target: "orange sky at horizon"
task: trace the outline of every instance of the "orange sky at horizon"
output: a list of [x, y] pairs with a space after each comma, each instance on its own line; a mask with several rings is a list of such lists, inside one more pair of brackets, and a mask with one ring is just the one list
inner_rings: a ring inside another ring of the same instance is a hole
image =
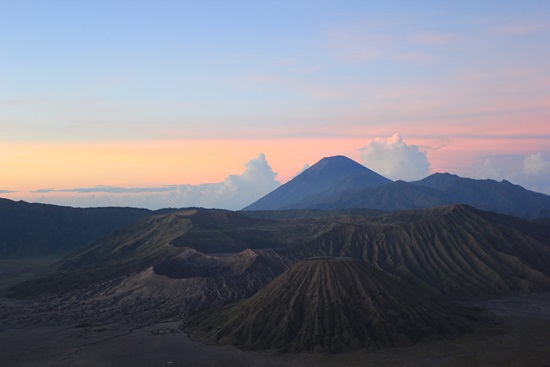
[[[3, 143], [0, 150], [0, 164], [5, 168], [0, 189], [20, 192], [44, 189], [65, 189], [106, 185], [126, 187], [151, 187], [178, 184], [196, 184], [221, 182], [229, 175], [243, 173], [245, 163], [263, 153], [273, 170], [278, 173], [277, 179], [284, 183], [293, 177], [306, 163], [312, 165], [325, 156], [344, 155], [361, 163], [359, 150], [369, 141], [363, 138], [346, 138], [334, 139], [322, 138], [308, 139], [228, 140], [198, 140], [138, 141], [70, 143]], [[431, 165], [430, 172], [448, 172], [460, 174], [460, 167], [474, 162], [481, 153], [492, 154], [500, 152], [508, 154], [525, 154], [535, 153], [546, 147], [544, 138], [511, 139], [507, 138], [473, 139], [455, 137], [451, 139], [409, 138], [405, 136], [404, 141], [409, 145], [417, 145], [421, 151], [426, 151], [428, 160]]]
[[16, 143], [2, 144], [0, 162], [7, 169], [2, 178], [2, 189], [17, 191], [30, 191], [45, 188], [56, 188], [93, 187], [99, 185], [108, 185], [128, 187], [146, 187], [176, 184], [199, 184], [223, 181], [226, 176], [232, 174], [241, 174], [244, 170], [244, 163], [264, 153], [269, 164], [278, 175], [279, 181], [286, 181], [294, 175], [307, 163], [312, 164], [325, 156], [342, 154], [358, 160], [358, 156], [353, 147], [359, 147], [364, 140], [355, 139], [342, 141], [330, 139], [286, 140], [214, 140], [166, 141], [133, 141], [94, 143]]

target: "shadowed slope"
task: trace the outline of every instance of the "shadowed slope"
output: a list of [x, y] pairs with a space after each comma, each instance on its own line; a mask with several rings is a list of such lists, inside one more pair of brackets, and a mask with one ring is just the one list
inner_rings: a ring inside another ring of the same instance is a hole
[[291, 262], [271, 250], [246, 250], [231, 256], [221, 257], [206, 255], [192, 249], [184, 249], [180, 254], [134, 275], [129, 276], [122, 281], [100, 291], [98, 295], [101, 300], [115, 297], [118, 301], [118, 308], [125, 308], [127, 314], [142, 318], [155, 313], [155, 309], [160, 308], [166, 313], [181, 317], [185, 314], [197, 312], [213, 305], [221, 305], [251, 296], [288, 268]]
[[135, 225], [113, 234], [97, 242], [93, 245], [82, 251], [63, 259], [51, 273], [41, 278], [29, 281], [13, 286], [10, 290], [15, 297], [35, 296], [42, 293], [60, 293], [95, 283], [106, 281], [144, 269], [164, 259], [178, 254], [182, 250], [170, 245], [171, 241], [182, 235], [192, 227], [191, 220], [184, 215], [177, 214], [159, 215], [146, 218]]
[[397, 181], [378, 186], [358, 188], [341, 192], [337, 197], [320, 194], [316, 201], [309, 200], [304, 206], [299, 201], [292, 205], [299, 207], [323, 209], [368, 208], [389, 211], [394, 211], [423, 208], [455, 204], [464, 204], [473, 206], [480, 209], [531, 219], [550, 216], [550, 196], [527, 190], [519, 185], [515, 185], [507, 181], [482, 180], [465, 178], [449, 174], [441, 174], [437, 173], [419, 181], [411, 182]]
[[433, 291], [451, 294], [481, 294], [550, 289], [550, 227], [507, 216], [477, 210], [460, 204], [430, 209], [403, 211], [373, 218], [361, 224], [334, 223], [327, 226], [324, 233], [308, 243], [283, 251], [284, 255], [296, 259], [318, 256], [349, 256], [362, 259], [375, 266], [406, 281]]
[[190, 321], [187, 326], [192, 335], [210, 343], [229, 344], [243, 348], [276, 349], [295, 352], [304, 351], [338, 352], [368, 347], [407, 344], [429, 337], [447, 337], [472, 330], [472, 317], [463, 310], [431, 300], [405, 287], [387, 275], [359, 260], [348, 258], [314, 258], [297, 263], [255, 295], [248, 299], [220, 310], [205, 311]]
[[550, 196], [540, 193], [531, 191], [519, 186], [505, 180], [498, 182], [494, 180], [486, 179], [484, 180], [465, 178], [446, 173], [436, 173], [427, 177], [422, 180], [410, 183], [416, 186], [434, 189], [440, 192], [445, 196], [448, 203], [459, 203], [471, 205], [479, 209], [512, 215], [524, 218], [531, 219], [542, 217], [550, 217]]
[[244, 209], [248, 211], [257, 211], [299, 209], [320, 209], [327, 210], [357, 208], [366, 208], [387, 211], [393, 211], [433, 207], [454, 204], [465, 204], [481, 209], [531, 219], [550, 216], [550, 196], [528, 190], [505, 180], [501, 181], [462, 178], [456, 175], [437, 173], [418, 181], [410, 182], [398, 181], [394, 182], [343, 156], [324, 158], [320, 161], [288, 182]]
[[382, 185], [392, 181], [376, 173], [354, 161], [344, 156], [333, 156], [324, 158], [282, 186], [242, 210], [267, 210], [313, 208], [319, 199], [323, 202], [328, 199], [335, 198], [342, 192], [366, 187]]
[[150, 217], [131, 227], [107, 237], [81, 252], [63, 260], [51, 274], [13, 287], [14, 295], [24, 297], [50, 292], [59, 293], [114, 279], [153, 267], [160, 273], [175, 278], [186, 277], [189, 272], [197, 276], [223, 273], [227, 264], [209, 261], [207, 267], [202, 267], [200, 258], [181, 256], [188, 247], [204, 253], [230, 255], [248, 249], [273, 248], [283, 258], [293, 261], [316, 256], [342, 256], [358, 258], [401, 278], [405, 281], [438, 293], [454, 294], [482, 294], [520, 291], [524, 292], [550, 288], [550, 226], [482, 211], [461, 204], [429, 209], [402, 211], [376, 217], [353, 215], [312, 219], [276, 221], [248, 218], [234, 212], [214, 210], [191, 210]]
[[[308, 240], [320, 225], [277, 222], [246, 217], [234, 212], [222, 210], [191, 209], [163, 215], [157, 215], [146, 218], [136, 224], [102, 239], [86, 249], [62, 260], [51, 273], [41, 278], [18, 284], [11, 288], [12, 294], [17, 297], [35, 296], [44, 293], [61, 293], [142, 271], [152, 266], [168, 272], [173, 276], [178, 272], [185, 272], [186, 270], [175, 270], [184, 258], [178, 256], [190, 248], [207, 253], [216, 253], [233, 254], [251, 248], [282, 247], [299, 239]], [[211, 262], [207, 270], [211, 272], [216, 268]]]
[[245, 216], [255, 218], [275, 220], [303, 219], [308, 218], [310, 219], [332, 217], [351, 217], [360, 218], [378, 216], [388, 213], [386, 211], [364, 208], [352, 208], [350, 209], [336, 209], [330, 210], [308, 209], [275, 210], [239, 211], [239, 213]]
[[65, 254], [84, 247], [114, 231], [135, 223], [140, 219], [154, 214], [154, 212], [146, 209], [112, 207], [100, 208], [76, 208], [46, 204], [30, 203], [0, 198], [0, 257], [28, 257], [45, 256]]
[[444, 194], [432, 188], [413, 185], [403, 181], [396, 181], [384, 185], [373, 187], [368, 187], [342, 193], [336, 200], [320, 202], [316, 207], [321, 209], [352, 208], [369, 208], [378, 210], [393, 211], [408, 209], [413, 209], [426, 208], [450, 204], [451, 202]]
[[[80, 286], [69, 288], [69, 279], [57, 279], [63, 287], [58, 294], [45, 294], [28, 300], [29, 307], [22, 309], [13, 306], [12, 311], [3, 310], [3, 316], [10, 315], [10, 325], [44, 325], [54, 323], [82, 324], [121, 321], [136, 325], [142, 325], [177, 318], [182, 318], [211, 306], [218, 306], [251, 296], [288, 268], [292, 262], [271, 250], [246, 250], [231, 256], [210, 256], [188, 248], [181, 248], [179, 254], [136, 272], [117, 278], [107, 279], [103, 282], [95, 283], [81, 282]], [[46, 283], [48, 279], [41, 279], [23, 288], [42, 286], [41, 292], [55, 289]], [[74, 273], [72, 277], [81, 278], [82, 274]], [[35, 289], [31, 295], [42, 293]], [[6, 321], [0, 316], [0, 322]], [[21, 287], [14, 290], [21, 292]]]

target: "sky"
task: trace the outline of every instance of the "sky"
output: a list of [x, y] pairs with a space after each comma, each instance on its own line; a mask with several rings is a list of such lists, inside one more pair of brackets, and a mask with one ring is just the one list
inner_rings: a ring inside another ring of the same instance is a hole
[[0, 0], [0, 198], [85, 207], [111, 205], [156, 208], [196, 206], [241, 209], [279, 186], [325, 156], [344, 155], [393, 180], [417, 180], [436, 172], [449, 172], [464, 177], [510, 181], [535, 191], [550, 194], [550, 0], [425, 1], [285, 0], [244, 1], [94, 0]]

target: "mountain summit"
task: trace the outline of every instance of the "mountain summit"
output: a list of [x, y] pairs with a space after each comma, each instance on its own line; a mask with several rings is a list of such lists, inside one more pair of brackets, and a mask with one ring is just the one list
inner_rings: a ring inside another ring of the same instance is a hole
[[243, 209], [244, 210], [267, 210], [307, 208], [315, 206], [318, 201], [325, 202], [328, 197], [338, 197], [341, 193], [358, 189], [383, 185], [393, 181], [384, 177], [356, 162], [344, 156], [333, 156], [324, 158], [285, 184], [281, 186], [269, 194]]
[[319, 209], [323, 210], [346, 209], [369, 209], [385, 211], [394, 211], [425, 208], [455, 204], [466, 204], [478, 209], [516, 216], [526, 219], [550, 218], [550, 195], [531, 191], [505, 180], [499, 182], [489, 179], [478, 179], [464, 178], [448, 173], [435, 173], [421, 180], [409, 182], [401, 181], [392, 181], [376, 173], [354, 161], [343, 156], [334, 156], [323, 159], [293, 179], [242, 210], [249, 211], [273, 211], [289, 209]]

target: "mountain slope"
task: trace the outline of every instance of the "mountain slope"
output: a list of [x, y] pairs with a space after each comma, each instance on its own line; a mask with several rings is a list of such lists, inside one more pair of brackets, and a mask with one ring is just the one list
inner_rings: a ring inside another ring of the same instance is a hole
[[145, 209], [112, 207], [100, 208], [75, 208], [44, 204], [29, 203], [22, 201], [14, 201], [0, 198], [0, 257], [32, 257], [64, 254], [83, 247], [114, 231], [125, 227], [136, 222], [140, 219], [153, 214], [155, 212]]
[[[183, 249], [181, 253], [144, 270], [126, 277], [122, 282], [115, 282], [107, 286], [97, 285], [90, 288], [97, 289], [97, 295], [91, 300], [105, 303], [108, 308], [112, 308], [114, 298], [117, 305], [115, 312], [123, 311], [125, 319], [130, 318], [162, 321], [158, 314], [159, 309], [170, 318], [193, 314], [212, 306], [217, 306], [236, 301], [253, 295], [290, 266], [291, 262], [270, 250], [246, 250], [230, 256], [222, 257], [206, 255], [192, 249]], [[66, 295], [68, 297], [81, 293], [78, 289]], [[84, 304], [90, 303], [86, 299]]]
[[100, 240], [83, 250], [64, 259], [46, 276], [14, 286], [11, 290], [16, 297], [35, 296], [44, 293], [61, 293], [99, 283], [104, 281], [108, 281], [153, 267], [160, 266], [168, 260], [176, 257], [190, 248], [205, 253], [221, 253], [225, 256], [251, 248], [284, 247], [291, 243], [300, 243], [314, 237], [321, 224], [271, 221], [246, 217], [234, 212], [223, 210], [192, 209], [173, 213], [150, 216], [133, 225]]
[[390, 346], [408, 343], [431, 337], [446, 337], [473, 330], [472, 317], [463, 310], [431, 300], [406, 287], [382, 272], [369, 266], [364, 261], [348, 258], [314, 258], [297, 263], [255, 295], [248, 299], [220, 310], [206, 311], [191, 320], [186, 326], [191, 335], [209, 343], [229, 344], [243, 348], [272, 349], [294, 352], [309, 351], [338, 352], [375, 346]]
[[289, 209], [310, 208], [319, 200], [335, 197], [345, 191], [359, 188], [382, 185], [392, 181], [374, 172], [352, 160], [343, 156], [325, 157], [293, 179], [242, 210], [268, 210]]
[[533, 219], [541, 217], [550, 217], [550, 196], [540, 193], [530, 191], [518, 185], [513, 184], [505, 180], [498, 182], [490, 179], [484, 180], [479, 180], [459, 177], [455, 175], [436, 173], [422, 180], [410, 183], [416, 186], [431, 188], [443, 193], [446, 199], [447, 203], [459, 203], [471, 205], [479, 209], [487, 210], [516, 216], [529, 219]]
[[201, 310], [214, 304], [223, 304], [250, 296], [294, 263], [307, 258], [323, 256], [351, 257], [361, 259], [406, 284], [412, 289], [421, 289], [442, 298], [550, 290], [550, 226], [544, 222], [531, 222], [514, 217], [481, 211], [464, 205], [452, 205], [444, 207], [395, 212], [375, 217], [362, 215], [355, 211], [338, 211], [335, 217], [318, 217], [305, 219], [269, 220], [249, 218], [231, 211], [196, 209], [146, 217], [136, 224], [109, 236], [58, 263], [51, 273], [15, 286], [10, 289], [12, 295], [19, 298], [35, 298], [39, 310], [47, 310], [50, 317], [74, 321], [88, 318], [105, 320], [114, 317], [123, 317], [145, 323]]
[[[20, 297], [49, 292], [63, 292], [142, 271], [148, 268], [163, 269], [164, 264], [179, 264], [178, 255], [190, 248], [208, 254], [227, 256], [248, 249], [274, 249], [280, 257], [291, 261], [320, 256], [341, 256], [359, 258], [414, 285], [436, 293], [453, 295], [525, 292], [550, 288], [550, 226], [513, 217], [486, 212], [462, 205], [452, 205], [443, 207], [395, 212], [375, 217], [355, 215], [309, 219], [269, 220], [249, 218], [234, 212], [218, 210], [190, 210], [148, 217], [135, 225], [113, 234], [60, 262], [50, 275], [13, 287], [14, 294]], [[224, 269], [211, 266], [208, 271]], [[171, 277], [178, 277], [171, 273], [165, 273]]]
[[323, 199], [319, 198], [316, 203], [309, 206], [308, 208], [330, 210], [352, 208], [366, 208], [389, 211], [425, 208], [454, 204], [463, 204], [470, 205], [476, 208], [519, 217], [527, 219], [533, 219], [550, 216], [550, 196], [540, 193], [530, 191], [506, 181], [482, 180], [463, 178], [453, 175], [436, 173], [420, 181], [410, 182], [398, 181], [379, 186], [344, 191], [337, 197], [328, 196]]
[[513, 217], [486, 212], [461, 204], [429, 209], [402, 211], [368, 219], [363, 223], [333, 223], [327, 226], [322, 234], [307, 243], [283, 250], [282, 254], [293, 259], [301, 259], [318, 256], [343, 256], [359, 258], [414, 285], [436, 293], [453, 294], [492, 294], [550, 289], [550, 227]]
[[344, 192], [334, 200], [329, 202], [319, 203], [317, 208], [321, 209], [330, 210], [349, 208], [367, 208], [388, 211], [396, 211], [408, 209], [417, 209], [426, 208], [450, 204], [453, 202], [443, 193], [433, 188], [414, 185], [403, 181], [396, 181], [391, 183], [374, 187], [369, 187], [351, 191]]
[[483, 180], [463, 178], [456, 175], [437, 173], [418, 181], [410, 182], [399, 181], [393, 182], [345, 157], [339, 156], [324, 158], [312, 167], [264, 197], [242, 210], [249, 211], [258, 211], [296, 209], [317, 209], [330, 210], [358, 208], [391, 211], [424, 208], [454, 204], [466, 204], [483, 210], [512, 215], [527, 219], [535, 219], [543, 217], [550, 217], [550, 196], [532, 191], [506, 181]]

